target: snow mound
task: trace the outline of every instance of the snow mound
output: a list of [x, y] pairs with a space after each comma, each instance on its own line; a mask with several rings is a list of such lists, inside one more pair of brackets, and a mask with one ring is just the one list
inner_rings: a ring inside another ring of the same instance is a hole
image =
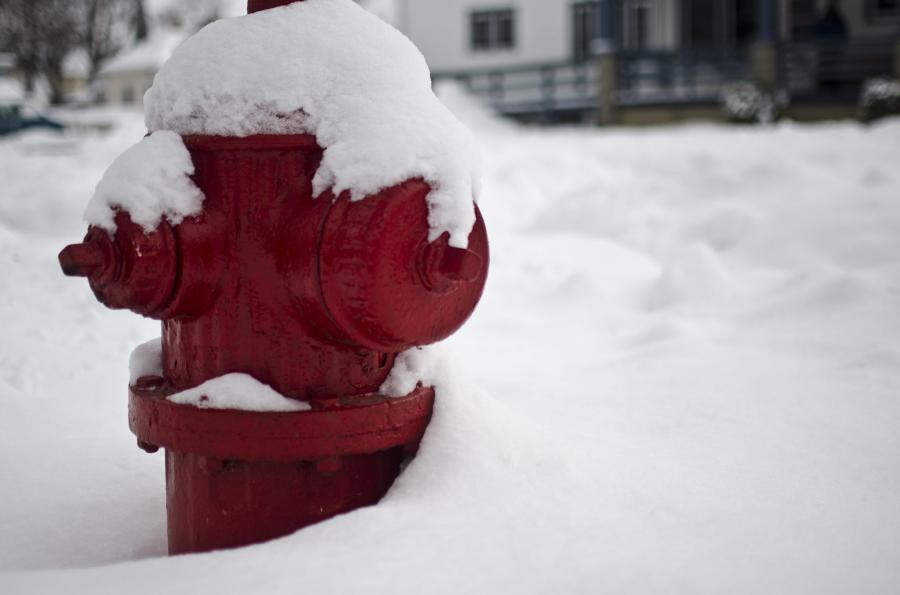
[[741, 243], [754, 229], [764, 219], [763, 215], [749, 205], [733, 204], [726, 204], [705, 208], [704, 213], [699, 216], [696, 221], [688, 225], [685, 236], [685, 240], [701, 242], [708, 244], [716, 251], [727, 251]]
[[162, 363], [162, 345], [161, 338], [157, 338], [140, 345], [133, 350], [129, 360], [130, 384], [134, 384], [139, 378], [146, 376], [163, 376]]
[[647, 299], [647, 304], [651, 309], [664, 308], [686, 302], [706, 302], [724, 300], [734, 296], [737, 292], [736, 282], [716, 254], [708, 245], [701, 243], [694, 243], [677, 255], [665, 269], [652, 288]]
[[249, 375], [234, 373], [210, 380], [194, 388], [169, 396], [168, 400], [178, 404], [194, 406], [205, 409], [226, 409], [265, 412], [292, 412], [310, 410], [308, 403], [287, 398]]
[[100, 181], [83, 217], [88, 223], [113, 233], [117, 230], [114, 219], [117, 208], [128, 212], [135, 223], [143, 227], [149, 233], [153, 231], [164, 217], [174, 225], [179, 224], [183, 219], [200, 213], [204, 197], [190, 177], [195, 171], [190, 154], [179, 135], [168, 131], [158, 131], [143, 139], [116, 159]]
[[440, 357], [436, 347], [421, 347], [411, 349], [398, 356], [390, 373], [380, 389], [382, 394], [392, 397], [399, 397], [407, 395], [411, 392], [420, 384], [424, 386], [434, 386], [437, 382]]
[[431, 240], [449, 231], [452, 246], [464, 247], [475, 220], [473, 201], [480, 191], [481, 157], [470, 133], [432, 93], [430, 73], [422, 55], [406, 37], [350, 0], [311, 0], [246, 16], [214, 22], [183, 43], [157, 75], [145, 98], [147, 127], [152, 131], [169, 130], [182, 134], [245, 136], [257, 134], [314, 134], [325, 153], [312, 185], [317, 195], [331, 188], [336, 195], [348, 190], [355, 201], [411, 178], [423, 178], [435, 188], [429, 196]]

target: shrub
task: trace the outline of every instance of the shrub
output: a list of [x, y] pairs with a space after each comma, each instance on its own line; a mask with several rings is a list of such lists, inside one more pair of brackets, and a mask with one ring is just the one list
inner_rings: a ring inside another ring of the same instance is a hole
[[764, 92], [751, 82], [737, 82], [725, 86], [721, 91], [720, 102], [728, 120], [737, 123], [770, 123], [777, 120], [788, 103], [788, 95], [784, 92], [768, 93]]
[[869, 121], [891, 115], [900, 115], [900, 81], [885, 77], [881, 77], [867, 80], [864, 84], [860, 99], [863, 121]]

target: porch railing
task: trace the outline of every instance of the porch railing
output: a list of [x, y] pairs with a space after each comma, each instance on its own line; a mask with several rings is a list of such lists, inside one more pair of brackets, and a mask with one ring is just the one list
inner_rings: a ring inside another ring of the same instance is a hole
[[715, 101], [720, 95], [723, 86], [732, 82], [750, 79], [750, 64], [747, 52], [737, 48], [710, 48], [706, 49], [625, 51], [618, 55], [618, 97], [620, 105], [634, 105], [658, 103], [681, 103]]
[[788, 92], [794, 100], [819, 100], [826, 101], [841, 100], [852, 101], [858, 98], [862, 83], [868, 78], [893, 75], [894, 53], [897, 41], [892, 38], [871, 40], [856, 40], [848, 42], [788, 42], [780, 44], [778, 54], [779, 85]]
[[599, 78], [593, 62], [553, 62], [491, 69], [458, 71], [446, 71], [433, 73], [433, 80], [456, 80], [463, 84], [471, 93], [480, 98], [500, 113], [511, 115], [538, 114], [550, 115], [561, 112], [580, 112], [592, 110], [596, 106], [599, 94]]
[[[750, 48], [730, 47], [699, 49], [620, 51], [614, 55], [616, 67], [615, 88], [610, 96], [621, 107], [661, 104], [712, 103], [719, 101], [723, 87], [733, 82], [753, 80], [753, 70]], [[582, 62], [568, 61], [472, 70], [435, 72], [432, 77], [436, 80], [456, 79], [498, 113], [515, 116], [540, 115], [549, 120], [557, 120], [565, 113], [587, 116], [597, 111], [601, 97], [601, 80], [599, 64], [593, 61]], [[787, 92], [793, 102], [815, 100], [851, 103], [858, 100], [861, 85], [867, 78], [893, 75], [897, 39], [857, 40], [839, 43], [811, 43], [789, 42], [776, 45], [777, 87]]]

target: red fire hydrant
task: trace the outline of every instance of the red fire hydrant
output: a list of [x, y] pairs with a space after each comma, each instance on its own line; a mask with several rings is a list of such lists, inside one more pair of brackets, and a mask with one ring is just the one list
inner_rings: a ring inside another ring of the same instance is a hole
[[[312, 135], [257, 135], [247, 137], [183, 136], [195, 168], [193, 180], [205, 196], [202, 213], [174, 225], [164, 220], [150, 234], [124, 211], [117, 212], [115, 233], [91, 226], [83, 243], [65, 248], [59, 258], [66, 275], [87, 277], [98, 300], [110, 308], [124, 308], [162, 321], [162, 376], [142, 376], [129, 387], [129, 423], [141, 447], [150, 452], [165, 448], [169, 553], [197, 552], [263, 541], [380, 500], [422, 439], [434, 402], [433, 388], [421, 386], [405, 397], [391, 398], [378, 394], [399, 352], [444, 339], [461, 326], [479, 302], [488, 272], [488, 241], [479, 212], [466, 250], [449, 246], [447, 234], [429, 243], [427, 183], [413, 179], [360, 201], [351, 201], [348, 193], [314, 197], [311, 183], [324, 152]], [[202, 408], [170, 402], [169, 396], [231, 373], [245, 373], [289, 398], [310, 403], [309, 411], [269, 412]], [[289, 1], [249, 1], [250, 13]]]

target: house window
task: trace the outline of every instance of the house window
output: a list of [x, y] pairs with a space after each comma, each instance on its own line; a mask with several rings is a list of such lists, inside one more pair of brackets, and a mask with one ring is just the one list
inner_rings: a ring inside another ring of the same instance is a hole
[[[755, 41], [759, 33], [759, 0], [733, 0], [726, 2], [719, 0], [682, 0], [681, 8], [681, 33], [683, 46], [689, 48], [709, 48], [725, 46], [746, 45]], [[808, 7], [815, 4], [817, 0], [791, 0], [790, 15], [804, 15]], [[796, 22], [796, 16], [792, 16], [792, 22]]]
[[653, 45], [657, 42], [657, 0], [627, 0], [625, 7], [625, 46], [630, 49], [644, 49]]
[[475, 51], [484, 51], [510, 49], [515, 48], [515, 11], [511, 9], [502, 9], [498, 10], [481, 10], [472, 12], [470, 20], [471, 26], [471, 48]]
[[601, 37], [601, 33], [599, 29], [601, 9], [601, 2], [597, 1], [581, 2], [573, 4], [573, 40], [574, 44], [573, 53], [575, 61], [583, 61], [591, 58], [593, 42]]

